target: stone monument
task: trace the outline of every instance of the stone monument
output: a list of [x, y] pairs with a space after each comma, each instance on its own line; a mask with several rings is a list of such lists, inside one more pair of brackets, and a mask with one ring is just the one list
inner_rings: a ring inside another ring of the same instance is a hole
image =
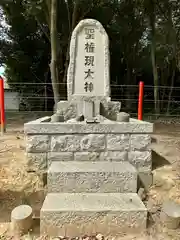
[[[97, 20], [87, 19], [80, 22], [75, 29], [72, 35], [70, 49], [70, 61], [68, 73], [68, 100], [64, 102], [59, 102], [54, 116], [42, 118], [25, 124], [26, 146], [26, 151], [29, 169], [40, 172], [48, 170], [47, 182], [48, 192], [41, 210], [40, 218], [42, 235], [57, 236], [76, 236], [101, 232], [102, 234], [115, 236], [121, 233], [136, 230], [140, 231], [146, 229], [147, 210], [137, 193], [139, 179], [148, 178], [151, 174], [151, 151], [150, 147], [151, 139], [150, 135], [153, 131], [153, 124], [129, 118], [127, 113], [120, 113], [121, 103], [111, 101], [110, 94], [109, 65], [109, 54], [108, 37], [102, 25]], [[54, 121], [55, 115], [60, 117], [60, 121]]]

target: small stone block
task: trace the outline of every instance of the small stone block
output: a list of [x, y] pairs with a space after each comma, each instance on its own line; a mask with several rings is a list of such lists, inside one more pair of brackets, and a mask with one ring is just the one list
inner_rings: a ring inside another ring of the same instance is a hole
[[117, 113], [117, 117], [116, 121], [119, 122], [129, 122], [130, 118], [130, 115], [124, 112], [119, 112], [121, 113]]
[[163, 224], [169, 229], [177, 229], [179, 227], [180, 221], [180, 204], [178, 204], [171, 200], [172, 201], [168, 201], [163, 204], [161, 213], [160, 217]]
[[84, 101], [83, 104], [84, 102], [83, 115], [86, 117], [84, 118], [88, 118], [92, 119], [94, 116], [93, 112], [94, 114], [94, 103], [92, 102]]
[[95, 117], [99, 115], [100, 115], [100, 108], [101, 102], [98, 100], [97, 99], [94, 103], [94, 115]]
[[64, 122], [65, 120], [64, 121], [64, 116], [57, 113], [57, 114], [52, 115], [51, 118], [51, 122], [55, 122], [53, 123], [58, 122]]
[[70, 237], [96, 234], [100, 232], [107, 236], [118, 236], [125, 232], [142, 231], [146, 229], [147, 217], [147, 210], [137, 194], [135, 193], [58, 193], [50, 194], [47, 195], [40, 213], [40, 229], [41, 235], [54, 237], [59, 236], [68, 236]]
[[78, 193], [85, 192], [100, 192], [109, 193], [107, 192], [136, 193], [137, 191], [137, 174], [136, 170], [132, 165], [127, 162], [105, 162], [101, 161], [95, 162], [88, 162], [82, 161], [80, 162], [72, 161], [70, 162], [53, 162], [50, 167], [48, 171], [48, 192], [55, 192], [53, 193], [62, 192], [60, 193], [67, 192], [71, 193], [74, 192]]
[[14, 235], [19, 236], [20, 236], [27, 233], [31, 228], [32, 226], [32, 221], [33, 211], [31, 207], [27, 205], [20, 205], [13, 210], [11, 214], [11, 229]]

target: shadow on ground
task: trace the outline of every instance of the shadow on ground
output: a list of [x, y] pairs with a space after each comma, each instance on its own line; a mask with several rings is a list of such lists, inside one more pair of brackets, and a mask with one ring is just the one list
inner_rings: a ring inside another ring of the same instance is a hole
[[153, 149], [152, 154], [152, 170], [154, 170], [160, 167], [162, 167], [166, 165], [170, 165], [171, 163], [165, 158], [155, 151]]

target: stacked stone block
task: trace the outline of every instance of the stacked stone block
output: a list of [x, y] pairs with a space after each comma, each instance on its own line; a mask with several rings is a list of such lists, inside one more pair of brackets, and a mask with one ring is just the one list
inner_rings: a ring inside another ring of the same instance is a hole
[[[48, 171], [48, 194], [41, 210], [41, 233], [54, 236], [61, 235], [65, 235], [74, 236], [74, 234], [93, 233], [101, 229], [104, 234], [117, 234], [128, 229], [145, 229], [147, 216], [147, 211], [137, 194], [137, 185], [138, 173], [150, 174], [151, 170], [151, 151], [150, 147], [151, 139], [149, 134], [153, 131], [153, 125], [148, 123], [132, 119], [129, 123], [119, 123], [110, 121], [106, 121], [98, 124], [72, 123], [49, 123], [50, 118], [45, 118], [25, 124], [26, 144], [26, 151], [29, 169], [40, 172]], [[109, 227], [104, 226], [111, 223]]]
[[[47, 171], [48, 162], [57, 161], [124, 161], [128, 161], [140, 172], [144, 172], [151, 171], [152, 158], [150, 149], [151, 139], [150, 135], [145, 132], [130, 132], [127, 126], [131, 124], [126, 122], [127, 128], [127, 133], [124, 133], [122, 128], [122, 133], [109, 133], [100, 129], [98, 133], [91, 134], [86, 128], [87, 133], [77, 132], [71, 134], [71, 127], [66, 135], [62, 131], [58, 132], [46, 132], [42, 133], [40, 128], [39, 133], [36, 125], [34, 131], [30, 132], [32, 130], [28, 129], [28, 125], [25, 126], [25, 133], [27, 128], [26, 143], [26, 153], [29, 170], [40, 171]], [[48, 123], [42, 123], [42, 129], [48, 127]], [[118, 124], [120, 129], [122, 124]], [[143, 128], [138, 131], [143, 131]], [[137, 122], [133, 125], [136, 126]], [[146, 124], [148, 129], [148, 124]], [[33, 125], [31, 126], [33, 130]]]

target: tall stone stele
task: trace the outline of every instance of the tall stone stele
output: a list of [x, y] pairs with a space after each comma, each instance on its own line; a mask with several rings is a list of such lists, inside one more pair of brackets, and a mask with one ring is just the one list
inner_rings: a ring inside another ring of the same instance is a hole
[[150, 135], [153, 131], [153, 124], [128, 117], [126, 113], [120, 113], [121, 104], [110, 100], [109, 61], [108, 37], [102, 25], [95, 20], [87, 19], [80, 22], [73, 32], [70, 47], [70, 59], [67, 82], [68, 86], [68, 101], [58, 103], [56, 116], [59, 121], [52, 121], [52, 116], [39, 119], [25, 124], [24, 129], [26, 137], [26, 150], [29, 168], [34, 171], [48, 171], [47, 178], [47, 186], [48, 192], [40, 212], [40, 231], [42, 235], [55, 237], [60, 236], [67, 236], [71, 237], [89, 235], [93, 235], [99, 232], [107, 236], [118, 236], [124, 232], [145, 230], [147, 221], [147, 209], [137, 194], [139, 181], [145, 188], [151, 181], [152, 158], [151, 149], [151, 139]]
[[97, 21], [92, 19], [87, 19], [80, 22], [77, 26], [73, 32], [71, 39], [70, 48], [70, 61], [68, 70], [67, 81], [67, 89], [68, 101], [60, 101], [57, 105], [57, 113], [61, 113], [65, 116], [65, 120], [77, 117], [78, 114], [82, 114], [88, 117], [88, 113], [90, 115], [86, 110], [94, 112], [91, 114], [95, 117], [97, 115], [101, 115], [112, 120], [116, 120], [116, 114], [119, 113], [121, 106], [121, 102], [112, 102], [110, 96], [110, 78], [109, 69], [110, 65], [109, 54], [109, 41], [108, 36], [105, 30], [101, 24]]

